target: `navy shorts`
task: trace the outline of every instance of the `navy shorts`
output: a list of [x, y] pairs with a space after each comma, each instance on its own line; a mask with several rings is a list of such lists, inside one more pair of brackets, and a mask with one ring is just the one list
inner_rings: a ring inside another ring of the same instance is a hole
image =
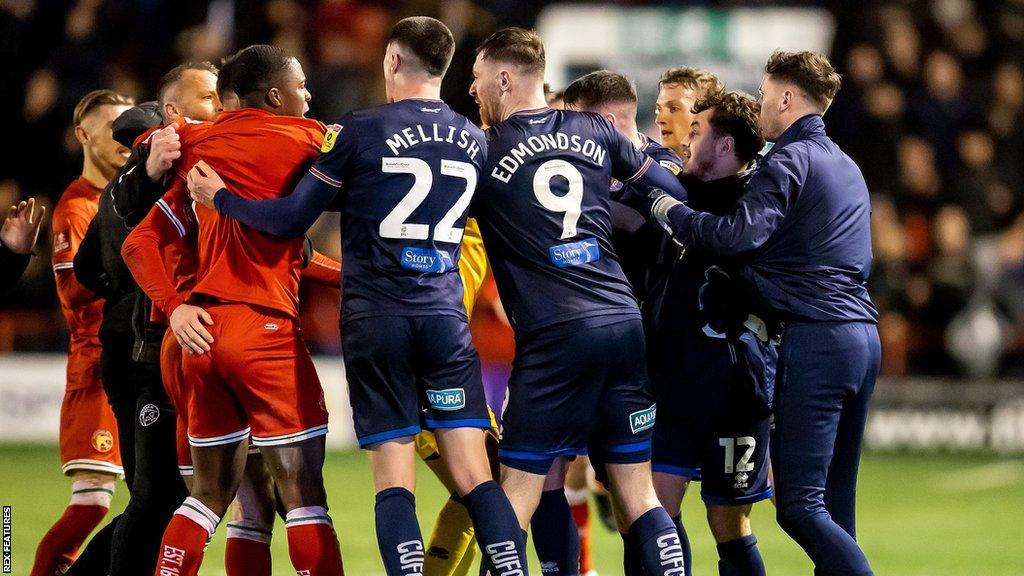
[[479, 359], [472, 342], [466, 320], [454, 316], [436, 315], [432, 316], [382, 316], [357, 319], [344, 323], [342, 330], [342, 345], [356, 434], [360, 448], [396, 438], [413, 436], [422, 430], [467, 427], [490, 429], [491, 424], [482, 383]]
[[499, 455], [502, 464], [536, 474], [546, 474], [555, 457], [586, 454], [590, 448], [592, 458], [604, 463], [640, 463], [650, 460], [651, 433], [655, 419], [655, 406], [646, 371], [643, 328], [639, 318], [628, 316], [606, 316], [573, 322], [517, 341], [503, 422], [504, 429]]
[[740, 505], [753, 503], [770, 498], [773, 492], [768, 479], [768, 451], [770, 432], [769, 417], [747, 422], [725, 417], [719, 419], [687, 418], [670, 421], [663, 418], [654, 432], [652, 455], [652, 471], [675, 475], [701, 481], [701, 495], [705, 503], [715, 505]]
[[684, 347], [674, 359], [678, 369], [669, 372], [669, 364], [662, 364], [657, 375], [655, 391], [661, 414], [653, 433], [652, 466], [653, 471], [700, 480], [702, 499], [710, 505], [742, 505], [766, 499], [773, 494], [768, 480], [769, 417], [757, 399], [745, 364], [739, 361], [737, 346], [723, 339], [699, 337], [680, 342]]

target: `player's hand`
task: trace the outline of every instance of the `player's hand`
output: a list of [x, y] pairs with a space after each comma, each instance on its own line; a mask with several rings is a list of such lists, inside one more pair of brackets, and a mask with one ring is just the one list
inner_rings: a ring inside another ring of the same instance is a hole
[[153, 133], [150, 139], [150, 148], [149, 155], [146, 161], [146, 172], [151, 181], [159, 182], [170, 169], [175, 161], [181, 157], [181, 149], [180, 138], [176, 131], [176, 126], [171, 124]]
[[211, 209], [215, 209], [214, 198], [217, 192], [226, 187], [220, 176], [204, 161], [200, 160], [189, 172], [186, 179], [188, 188], [192, 199], [198, 203]]
[[176, 339], [183, 349], [192, 354], [202, 354], [209, 351], [214, 340], [212, 336], [207, 330], [205, 326], [214, 324], [212, 318], [203, 308], [187, 304], [183, 304], [176, 307], [169, 317], [169, 325]]
[[649, 193], [648, 197], [650, 201], [650, 213], [653, 219], [657, 222], [671, 234], [671, 226], [668, 214], [669, 211], [682, 203], [664, 191], [659, 189], [654, 189]]
[[21, 254], [30, 254], [37, 240], [43, 218], [47, 209], [41, 205], [39, 215], [35, 216], [35, 199], [31, 198], [27, 201], [22, 201], [16, 206], [11, 206], [6, 219], [0, 229], [0, 242], [14, 253]]

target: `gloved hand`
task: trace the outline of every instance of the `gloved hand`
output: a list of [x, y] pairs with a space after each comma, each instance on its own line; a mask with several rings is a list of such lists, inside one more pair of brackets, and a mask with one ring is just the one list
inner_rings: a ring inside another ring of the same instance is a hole
[[669, 230], [671, 229], [669, 220], [668, 213], [673, 207], [683, 204], [683, 203], [660, 189], [656, 189], [651, 192], [650, 197], [652, 198], [651, 211], [652, 218], [656, 221], [663, 227]]

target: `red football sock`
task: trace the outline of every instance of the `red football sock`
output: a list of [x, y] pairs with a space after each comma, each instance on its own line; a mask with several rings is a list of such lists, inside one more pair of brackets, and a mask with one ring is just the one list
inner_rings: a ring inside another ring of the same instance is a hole
[[298, 573], [307, 576], [343, 576], [344, 572], [338, 542], [329, 517], [323, 507], [305, 507], [288, 512], [286, 522], [289, 553], [293, 566]]
[[585, 500], [581, 503], [575, 503], [570, 506], [571, 512], [579, 533], [580, 543], [580, 573], [585, 574], [593, 569], [591, 556], [590, 535], [590, 518], [588, 502]]
[[107, 506], [70, 504], [43, 538], [37, 549], [33, 566], [30, 576], [51, 576], [64, 573], [77, 557], [78, 549], [88, 536], [100, 523], [109, 509]]
[[161, 544], [158, 562], [154, 576], [197, 576], [201, 565], [205, 548], [220, 519], [196, 499], [189, 497], [175, 513], [165, 530]]
[[227, 576], [271, 576], [272, 572], [270, 545], [269, 541], [265, 542], [239, 537], [232, 537], [230, 534], [226, 540], [225, 563]]

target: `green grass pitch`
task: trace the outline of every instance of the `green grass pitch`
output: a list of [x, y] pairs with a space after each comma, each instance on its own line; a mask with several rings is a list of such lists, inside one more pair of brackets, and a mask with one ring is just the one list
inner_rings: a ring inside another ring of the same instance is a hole
[[[877, 574], [888, 576], [945, 576], [950, 575], [1024, 576], [1024, 460], [981, 455], [867, 454], [863, 460], [859, 490], [858, 530], [861, 542]], [[28, 575], [37, 541], [62, 510], [69, 497], [69, 482], [60, 475], [56, 448], [47, 446], [0, 445], [0, 504], [12, 506], [13, 575]], [[353, 576], [383, 575], [374, 535], [372, 485], [365, 456], [355, 451], [329, 453], [325, 471], [332, 514], [341, 543], [347, 575]], [[773, 507], [767, 502], [754, 506], [753, 523], [769, 574], [779, 575], [811, 575], [811, 566], [801, 551], [775, 524]], [[717, 556], [705, 522], [699, 495], [694, 491], [685, 499], [684, 518], [693, 546], [695, 575], [706, 576], [717, 574]], [[621, 575], [619, 537], [603, 529], [595, 520], [593, 545], [596, 567], [602, 576]], [[417, 502], [424, 535], [428, 536], [436, 513], [446, 495], [427, 469], [421, 466]], [[207, 552], [202, 575], [223, 576], [223, 525]], [[279, 520], [273, 545], [275, 575], [293, 574], [287, 556], [283, 526]], [[128, 495], [123, 485], [119, 486], [113, 510], [122, 509]], [[534, 559], [530, 572], [540, 574]]]

